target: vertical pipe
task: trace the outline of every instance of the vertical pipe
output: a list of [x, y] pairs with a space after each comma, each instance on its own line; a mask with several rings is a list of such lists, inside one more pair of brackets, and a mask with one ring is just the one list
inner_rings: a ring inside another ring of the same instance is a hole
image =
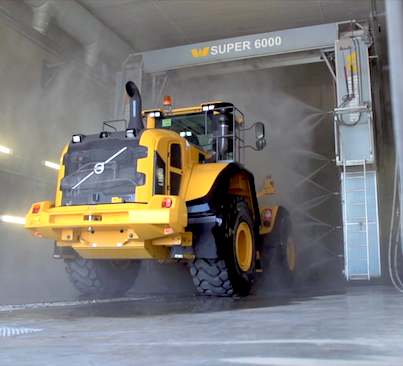
[[368, 216], [368, 202], [367, 181], [366, 160], [366, 159], [364, 155], [363, 162], [364, 186], [364, 201], [365, 217], [366, 243], [367, 265], [367, 278], [368, 282], [371, 278], [370, 263], [369, 233]]
[[403, 56], [403, 1], [387, 0], [386, 2], [387, 18], [387, 28], [388, 48], [391, 91], [392, 109], [395, 140], [397, 157], [399, 158], [399, 165], [401, 177], [403, 173], [403, 67], [402, 69]]
[[[403, 1], [390, 0], [386, 0], [387, 32], [390, 78], [391, 90], [392, 110], [396, 151], [396, 158], [398, 159], [398, 163], [400, 174], [400, 181], [403, 182], [403, 96], [403, 70], [402, 66], [403, 56]], [[399, 192], [401, 199], [403, 196], [402, 191]], [[401, 219], [401, 226], [403, 215], [400, 215]]]
[[346, 196], [347, 192], [346, 181], [346, 161], [347, 160], [343, 159], [343, 170], [341, 174], [342, 192], [342, 203], [343, 225], [343, 230], [344, 252], [344, 274], [348, 282], [350, 278], [349, 269], [349, 257], [348, 244], [347, 227], [348, 229], [347, 220], [347, 200]]

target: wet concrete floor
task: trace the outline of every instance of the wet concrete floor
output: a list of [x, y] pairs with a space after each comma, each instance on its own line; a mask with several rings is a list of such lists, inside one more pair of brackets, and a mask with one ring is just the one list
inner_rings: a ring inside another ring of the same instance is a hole
[[197, 296], [130, 296], [118, 299], [82, 299], [75, 301], [5, 306], [0, 306], [0, 365], [146, 365], [275, 365], [282, 366], [304, 365], [339, 366], [403, 365], [403, 295], [388, 287], [377, 286], [373, 287], [357, 287], [330, 293], [274, 293], [264, 296], [251, 295], [245, 298], [205, 298]]

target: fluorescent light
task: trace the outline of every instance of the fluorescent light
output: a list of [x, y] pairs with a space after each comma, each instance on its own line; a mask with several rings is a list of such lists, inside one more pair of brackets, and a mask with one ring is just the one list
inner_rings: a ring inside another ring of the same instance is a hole
[[7, 215], [0, 215], [0, 221], [12, 223], [23, 224], [27, 223], [26, 222], [25, 218], [16, 217]]
[[60, 170], [60, 165], [49, 161], [44, 161], [43, 163], [44, 165], [53, 169]]
[[12, 150], [6, 147], [2, 146], [0, 146], [0, 152], [8, 154], [12, 154]]

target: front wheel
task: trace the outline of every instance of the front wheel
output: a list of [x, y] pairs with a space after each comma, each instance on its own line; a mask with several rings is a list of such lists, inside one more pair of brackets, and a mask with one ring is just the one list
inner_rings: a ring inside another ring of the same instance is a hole
[[270, 251], [271, 253], [270, 266], [282, 279], [285, 285], [293, 285], [294, 281], [297, 257], [296, 254], [296, 247], [292, 232], [292, 224], [287, 211], [281, 206], [275, 223], [275, 227], [273, 231], [270, 235]]
[[105, 260], [81, 259], [65, 260], [67, 273], [71, 282], [76, 289], [85, 294], [105, 294], [111, 296], [122, 295], [132, 287], [138, 274], [141, 262], [137, 260]]
[[190, 271], [193, 277], [193, 281], [199, 293], [206, 295], [228, 296], [237, 295], [245, 296], [249, 293], [254, 281], [256, 255], [254, 225], [251, 213], [246, 203], [240, 197], [231, 197], [229, 201], [223, 206], [222, 221], [221, 226], [216, 228], [215, 239], [220, 258], [216, 260], [208, 259], [196, 259], [191, 265]]

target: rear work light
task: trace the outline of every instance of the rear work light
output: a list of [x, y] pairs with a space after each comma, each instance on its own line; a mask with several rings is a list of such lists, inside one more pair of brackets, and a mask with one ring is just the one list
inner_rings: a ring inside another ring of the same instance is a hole
[[203, 112], [204, 111], [214, 110], [215, 109], [215, 105], [204, 105], [202, 108]]
[[136, 136], [136, 132], [135, 129], [127, 129], [126, 132], [126, 138], [134, 138]]
[[164, 198], [162, 201], [162, 207], [165, 208], [170, 208], [172, 206], [173, 202], [174, 201], [170, 198]]
[[272, 209], [266, 209], [264, 212], [264, 226], [269, 227], [271, 226], [272, 220]]
[[34, 205], [32, 209], [32, 214], [36, 214], [39, 213], [41, 206], [42, 205], [36, 204], [38, 205]]
[[80, 135], [73, 135], [72, 138], [72, 142], [75, 143], [81, 143], [83, 138], [83, 135], [79, 134]]

